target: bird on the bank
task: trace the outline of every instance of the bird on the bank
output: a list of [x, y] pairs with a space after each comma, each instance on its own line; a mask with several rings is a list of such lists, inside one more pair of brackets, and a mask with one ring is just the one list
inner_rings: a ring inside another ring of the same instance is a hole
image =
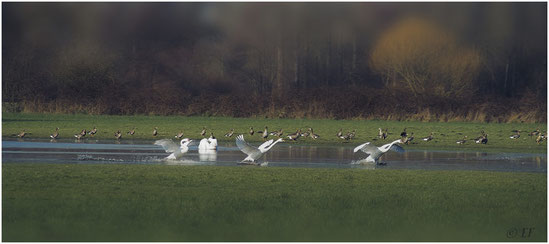
[[277, 132], [276, 130], [269, 133], [271, 134], [269, 135], [276, 136], [279, 138], [282, 137], [283, 133], [283, 129], [279, 129]]
[[511, 139], [516, 139], [520, 138], [520, 130], [516, 132], [517, 133], [509, 137]]
[[178, 139], [181, 139], [183, 137], [184, 133], [181, 131], [179, 131], [174, 137]]
[[152, 134], [153, 137], [156, 137], [158, 134], [158, 128], [156, 127], [155, 126]]
[[465, 137], [461, 140], [456, 141], [457, 144], [465, 144], [467, 139], [467, 136], [463, 136]]
[[250, 127], [249, 133], [252, 137], [253, 136], [255, 132], [253, 128], [254, 127]]
[[23, 138], [28, 134], [30, 134], [24, 131], [26, 130], [22, 130], [18, 135], [17, 133], [17, 137], [22, 138]]
[[349, 139], [350, 140], [351, 140], [355, 137], [356, 133], [356, 131], [354, 128], [353, 130], [349, 135], [348, 133]]
[[343, 139], [346, 141], [349, 141], [351, 138], [351, 134], [350, 132], [346, 133], [348, 134], [342, 135], [338, 138]]
[[74, 134], [74, 137], [78, 140], [82, 139], [84, 136], [80, 133], [76, 133], [78, 134]]
[[315, 140], [319, 138], [320, 137], [319, 135], [314, 133], [313, 129], [310, 127], [309, 128], [310, 134], [309, 136], [313, 139]]
[[188, 147], [189, 143], [193, 141], [187, 138], [185, 138], [180, 141], [180, 146], [177, 146], [172, 140], [168, 139], [157, 140], [157, 141], [153, 144], [162, 146], [164, 150], [168, 153], [172, 153], [170, 155], [165, 158], [166, 159], [178, 159], [182, 157], [184, 153], [188, 152], [189, 148]]
[[402, 138], [406, 138], [407, 136], [407, 131], [406, 133], [407, 128], [404, 128], [403, 133], [402, 131], [400, 135], [401, 137]]
[[300, 136], [305, 138], [309, 137], [310, 133], [311, 132], [308, 131], [300, 133]]
[[129, 135], [132, 135], [132, 137], [135, 133], [135, 129], [137, 128], [133, 127], [134, 128], [130, 130], [126, 133]]
[[433, 132], [431, 132], [429, 136], [422, 138], [423, 141], [429, 141], [433, 139]]
[[538, 133], [538, 137], [536, 138], [536, 142], [537, 144], [541, 144], [543, 141], [545, 137], [545, 135], [541, 133]]
[[115, 138], [118, 140], [119, 140], [122, 138], [122, 134], [119, 129], [116, 133], [114, 133]]
[[58, 127], [54, 130], [56, 131], [52, 134], [50, 134], [50, 138], [55, 139], [57, 139], [59, 135], [59, 131], [58, 133], [59, 128]]
[[387, 133], [386, 131], [382, 131], [382, 130], [381, 128], [377, 128], [379, 129], [378, 137], [381, 139], [385, 140], [387, 137]]
[[259, 164], [255, 163], [255, 161], [262, 157], [265, 153], [271, 149], [275, 144], [279, 142], [285, 141], [281, 138], [275, 141], [272, 139], [267, 141], [262, 144], [257, 148], [254, 147], [250, 145], [244, 140], [244, 135], [240, 135], [236, 137], [236, 144], [240, 150], [244, 153], [248, 155], [245, 159], [240, 162], [243, 163], [259, 165]]
[[97, 129], [94, 125], [94, 128], [87, 133], [92, 136], [93, 136], [97, 133]]
[[232, 137], [234, 133], [234, 129], [231, 129], [231, 130], [223, 136], [227, 137]]
[[379, 158], [383, 155], [390, 150], [393, 150], [399, 152], [404, 152], [404, 149], [397, 143], [402, 143], [400, 139], [384, 145], [380, 147], [370, 144], [370, 142], [367, 142], [358, 146], [353, 149], [354, 153], [355, 153], [360, 150], [369, 155], [366, 159], [360, 160], [362, 162], [381, 164], [379, 162]]
[[85, 137], [87, 133], [86, 129], [83, 129], [80, 133], [81, 136], [84, 137]]
[[209, 138], [204, 138], [200, 141], [198, 149], [199, 149], [199, 152], [202, 151], [217, 150], [217, 146], [218, 146], [217, 140], [214, 135], [212, 131], [211, 134]]
[[288, 138], [294, 141], [296, 141], [301, 135], [301, 131], [299, 128], [296, 132], [291, 134], [287, 135]]
[[340, 138], [343, 136], [342, 128], [340, 128], [340, 129], [336, 135], [339, 139]]
[[411, 143], [413, 141], [414, 137], [414, 133], [412, 132], [408, 137], [408, 134], [405, 138], [404, 143], [407, 145]]
[[200, 133], [201, 136], [205, 136], [206, 132], [206, 128], [204, 126], [203, 129]]
[[537, 129], [533, 131], [528, 134], [530, 136], [537, 136], [540, 132], [539, 128], [537, 128]]
[[262, 133], [262, 137], [265, 141], [267, 139], [269, 135], [268, 131], [268, 127], [266, 125], [265, 128], [263, 132]]

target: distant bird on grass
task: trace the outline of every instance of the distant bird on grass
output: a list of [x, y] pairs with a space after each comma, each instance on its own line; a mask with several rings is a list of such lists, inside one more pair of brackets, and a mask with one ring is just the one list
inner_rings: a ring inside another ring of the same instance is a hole
[[267, 139], [269, 135], [268, 131], [268, 127], [266, 125], [264, 129], [261, 133], [262, 133], [262, 137], [265, 141]]
[[412, 132], [408, 137], [408, 134], [405, 138], [404, 142], [407, 146], [408, 145], [414, 140], [414, 133]]
[[431, 132], [429, 136], [422, 138], [423, 141], [431, 141], [433, 138], [433, 132]]
[[27, 134], [31, 134], [24, 131], [26, 130], [22, 130], [19, 134], [15, 135], [20, 138], [24, 138]]
[[119, 129], [118, 131], [114, 133], [115, 138], [118, 140], [119, 140], [122, 138], [122, 134]]
[[407, 131], [406, 133], [407, 128], [404, 128], [403, 133], [402, 131], [400, 135], [401, 137], [402, 138], [406, 138], [407, 136]]
[[544, 134], [540, 133], [538, 133], [538, 137], [536, 138], [536, 142], [537, 144], [541, 144], [545, 138], [546, 136]]
[[206, 128], [204, 126], [203, 129], [200, 133], [201, 136], [205, 136], [206, 132]]
[[310, 134], [309, 136], [313, 139], [315, 140], [319, 138], [320, 137], [319, 135], [314, 133], [312, 128], [311, 127], [309, 128]]
[[94, 128], [87, 133], [92, 136], [93, 136], [97, 133], [97, 129], [94, 125]]
[[255, 132], [253, 128], [254, 127], [250, 127], [249, 133], [252, 137], [253, 136]]
[[467, 140], [467, 136], [463, 136], [465, 137], [461, 140], [456, 141], [457, 144], [465, 144]]
[[404, 152], [404, 149], [400, 146], [397, 144], [402, 142], [401, 141], [400, 139], [392, 142], [388, 144], [386, 144], [380, 147], [375, 146], [367, 142], [358, 146], [353, 149], [354, 153], [358, 152], [360, 150], [369, 155], [368, 156], [367, 158], [359, 161], [359, 162], [363, 162], [381, 164], [385, 164], [383, 163], [379, 163], [379, 158], [383, 155], [390, 150], [396, 151], [399, 152]]
[[177, 146], [172, 140], [168, 139], [157, 140], [157, 141], [153, 144], [162, 146], [164, 150], [168, 153], [172, 153], [170, 155], [165, 158], [166, 159], [174, 159], [172, 160], [178, 159], [182, 157], [184, 153], [188, 152], [189, 148], [188, 149], [188, 145], [193, 141], [187, 138], [185, 138], [180, 141], [180, 146]]
[[156, 127], [154, 127], [154, 129], [152, 133], [152, 136], [155, 137], [158, 135], [158, 128]]
[[338, 138], [342, 138], [343, 134], [342, 129], [341, 127], [340, 129], [336, 135]]
[[538, 127], [537, 129], [533, 131], [528, 134], [530, 136], [538, 136], [539, 133], [540, 135], [540, 131]]
[[351, 140], [355, 137], [356, 133], [356, 131], [354, 128], [353, 131], [349, 134], [348, 135], [350, 140]]
[[86, 129], [83, 129], [80, 133], [81, 136], [84, 137], [85, 137], [87, 133]]
[[294, 141], [296, 141], [301, 135], [301, 131], [299, 128], [296, 132], [291, 134], [287, 135], [288, 138]]
[[58, 127], [54, 130], [56, 131], [52, 134], [50, 134], [50, 138], [55, 139], [57, 139], [59, 136], [59, 131], [58, 133], [59, 128]]
[[378, 136], [380, 140], [381, 139], [385, 140], [387, 137], [387, 133], [386, 131], [382, 131], [382, 129], [380, 128], [378, 128], [379, 130]]
[[520, 130], [516, 132], [517, 133], [509, 137], [511, 139], [516, 139], [520, 138]]
[[76, 133], [78, 134], [74, 134], [74, 137], [78, 140], [82, 139], [84, 136], [80, 133]]
[[223, 136], [227, 137], [232, 137], [234, 133], [234, 129], [231, 129], [231, 130]]
[[174, 137], [178, 139], [181, 139], [183, 137], [184, 133], [181, 131], [179, 131]]
[[134, 128], [130, 130], [126, 133], [129, 135], [132, 135], [132, 137], [135, 133], [135, 129], [137, 128], [133, 127]]
[[285, 141], [281, 138], [275, 141], [272, 139], [267, 141], [262, 144], [257, 148], [254, 147], [250, 145], [244, 140], [244, 135], [240, 135], [236, 137], [236, 144], [240, 150], [244, 153], [248, 155], [244, 160], [239, 163], [240, 164], [244, 164], [259, 165], [261, 164], [254, 162], [260, 158], [276, 144], [279, 142]]

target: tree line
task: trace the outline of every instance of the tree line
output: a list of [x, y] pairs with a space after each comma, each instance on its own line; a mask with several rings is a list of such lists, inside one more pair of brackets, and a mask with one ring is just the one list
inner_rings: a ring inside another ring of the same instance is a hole
[[452, 120], [545, 122], [547, 97], [546, 3], [3, 3], [3, 21], [2, 90], [4, 110], [59, 113], [196, 115], [335, 118], [403, 119], [447, 121]]

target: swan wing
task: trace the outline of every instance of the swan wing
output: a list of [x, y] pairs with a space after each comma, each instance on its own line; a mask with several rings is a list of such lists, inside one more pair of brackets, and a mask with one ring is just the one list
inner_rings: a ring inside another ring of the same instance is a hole
[[171, 153], [175, 152], [180, 150], [180, 147], [174, 143], [171, 139], [160, 139], [162, 140], [158, 140], [153, 144], [157, 145], [162, 146], [165, 151]]
[[244, 139], [243, 135], [240, 135], [236, 137], [236, 144], [242, 152], [243, 152], [248, 155], [251, 155], [255, 153], [259, 153], [260, 151], [260, 150], [249, 145]]
[[360, 145], [356, 147], [355, 148], [353, 151], [356, 152], [360, 150], [364, 152], [365, 153], [369, 154], [373, 154], [379, 151], [379, 149], [375, 146], [371, 144], [369, 143], [371, 142], [367, 142], [365, 143]]
[[258, 147], [259, 150], [262, 151], [273, 143], [274, 140], [272, 139], [270, 140], [269, 140], [265, 142]]
[[401, 146], [397, 144], [393, 144], [390, 148], [390, 150], [395, 151], [400, 153], [405, 152], [404, 148], [401, 147]]

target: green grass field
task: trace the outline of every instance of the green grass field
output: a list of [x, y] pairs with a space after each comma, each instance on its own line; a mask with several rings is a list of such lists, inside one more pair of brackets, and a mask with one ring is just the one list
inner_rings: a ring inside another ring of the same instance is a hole
[[[547, 241], [547, 185], [546, 174], [454, 171], [309, 169], [282, 168], [143, 165], [81, 165], [3, 164], [2, 221], [3, 241]], [[521, 236], [522, 228], [534, 228], [529, 236]]]
[[[215, 134], [220, 141], [235, 139], [222, 136], [232, 128], [238, 133], [246, 134], [246, 140], [252, 142], [262, 141], [261, 136], [256, 133], [253, 137], [248, 135], [249, 127], [253, 126], [256, 131], [261, 130], [266, 126], [271, 130], [283, 129], [286, 135], [294, 132], [299, 128], [305, 129], [309, 127], [313, 128], [315, 133], [320, 135], [320, 139], [302, 138], [297, 143], [305, 144], [326, 143], [337, 145], [345, 142], [335, 136], [340, 127], [345, 132], [357, 129], [356, 138], [349, 145], [357, 145], [367, 141], [372, 141], [377, 135], [379, 127], [388, 128], [390, 135], [385, 141], [377, 140], [374, 144], [380, 145], [399, 138], [401, 132], [406, 126], [408, 133], [413, 132], [415, 137], [414, 144], [405, 146], [408, 148], [456, 150], [509, 151], [546, 153], [547, 143], [536, 144], [535, 137], [531, 137], [526, 134], [538, 128], [545, 133], [547, 129], [547, 124], [512, 124], [453, 122], [409, 122], [387, 121], [347, 120], [285, 119], [241, 118], [211, 117], [151, 116], [64, 115], [53, 114], [2, 113], [2, 137], [13, 137], [24, 129], [31, 133], [28, 138], [48, 138], [54, 131], [56, 127], [60, 127], [60, 138], [74, 138], [73, 135], [84, 129], [91, 130], [95, 125], [98, 129], [98, 133], [95, 137], [99, 139], [114, 139], [114, 132], [120, 130], [124, 133], [122, 140], [133, 139], [144, 139], [173, 138], [176, 133], [182, 130], [186, 137], [193, 139], [202, 138], [199, 134], [204, 126]], [[487, 145], [476, 144], [471, 140], [464, 145], [457, 145], [455, 140], [461, 140], [466, 134], [469, 139], [478, 137], [483, 129], [488, 134], [489, 141]], [[508, 138], [513, 134], [512, 130], [523, 130], [522, 136], [515, 140]], [[422, 142], [420, 138], [428, 136], [430, 132], [434, 132], [435, 140], [428, 142]], [[133, 127], [137, 128], [134, 137], [124, 134]], [[155, 126], [159, 128], [159, 134], [156, 138], [151, 135]]]

